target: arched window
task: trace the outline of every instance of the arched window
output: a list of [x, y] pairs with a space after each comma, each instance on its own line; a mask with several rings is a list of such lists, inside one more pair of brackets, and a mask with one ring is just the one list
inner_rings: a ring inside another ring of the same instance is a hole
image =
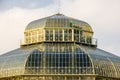
[[41, 66], [42, 54], [41, 52], [37, 50], [33, 50], [30, 55], [29, 55], [26, 63], [26, 67], [30, 68], [34, 68], [39, 67]]

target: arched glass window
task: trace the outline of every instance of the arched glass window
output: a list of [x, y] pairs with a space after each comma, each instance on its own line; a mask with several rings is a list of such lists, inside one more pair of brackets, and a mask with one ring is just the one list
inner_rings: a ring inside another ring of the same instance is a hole
[[26, 72], [24, 73], [37, 73], [35, 72], [39, 73], [40, 72], [40, 68], [42, 68], [42, 53], [41, 52], [37, 50], [33, 50], [30, 55], [29, 55], [25, 66], [26, 66], [25, 70], [26, 68]]
[[[41, 73], [45, 72], [47, 74], [56, 74], [56, 73], [60, 74], [64, 74], [64, 73], [68, 74], [72, 74], [72, 73], [76, 74], [80, 73], [78, 74], [85, 74], [89, 73], [92, 74], [93, 72], [92, 64], [89, 57], [88, 56], [84, 51], [79, 48], [76, 48], [76, 46], [74, 46], [74, 51], [68, 49], [72, 49], [72, 47], [73, 46], [65, 45], [63, 45], [67, 47], [64, 47], [64, 51], [61, 50], [60, 52], [59, 47], [54, 47], [55, 46], [59, 46], [59, 44], [55, 44], [57, 45], [52, 45], [55, 49], [54, 51], [51, 50], [51, 46], [46, 46], [45, 46], [46, 51], [45, 51], [41, 53], [40, 51], [36, 50], [32, 51], [32, 52], [28, 58], [26, 65], [26, 70], [30, 71], [29, 74], [32, 70], [32, 73], [39, 73], [41, 70]], [[71, 48], [67, 48], [70, 47], [71, 47]]]

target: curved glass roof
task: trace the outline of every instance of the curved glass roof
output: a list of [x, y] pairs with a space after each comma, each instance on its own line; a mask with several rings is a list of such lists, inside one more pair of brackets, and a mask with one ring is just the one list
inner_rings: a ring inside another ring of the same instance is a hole
[[52, 45], [52, 48], [49, 44], [45, 43], [47, 44], [41, 45], [44, 47], [45, 51], [42, 51], [35, 48], [34, 50], [34, 48], [29, 50], [29, 49], [23, 49], [25, 50], [19, 49], [17, 49], [0, 56], [0, 76], [11, 76], [23, 74], [66, 74], [64, 73], [69, 74], [96, 74], [99, 76], [118, 78], [120, 78], [120, 57], [116, 56], [112, 54], [97, 48], [93, 48], [88, 46], [80, 46], [76, 44], [59, 44], [57, 43]]
[[[26, 30], [28, 30], [42, 27], [70, 27], [78, 28], [87, 27], [87, 29], [85, 28], [86, 31], [91, 31], [92, 33], [92, 29], [89, 24], [83, 21], [79, 20], [69, 17], [65, 16], [62, 14], [56, 14], [42, 19], [40, 19], [33, 21], [27, 25]], [[54, 23], [54, 26], [53, 25]]]
[[26, 61], [28, 54], [29, 56], [29, 51], [27, 50], [15, 49], [17, 50], [14, 50], [5, 54], [1, 55], [0, 58], [0, 75], [4, 77], [5, 76], [10, 76], [19, 75], [24, 73], [24, 71], [25, 67], [24, 69], [25, 61]]

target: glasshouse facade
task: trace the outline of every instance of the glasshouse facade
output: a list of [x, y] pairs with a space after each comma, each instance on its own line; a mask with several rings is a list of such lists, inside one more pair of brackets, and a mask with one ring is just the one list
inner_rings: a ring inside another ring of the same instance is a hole
[[9, 52], [2, 55], [0, 55], [0, 80], [120, 80], [120, 57], [105, 51], [97, 48], [97, 39], [93, 38], [93, 31], [90, 25], [86, 22], [69, 17], [59, 13], [54, 15], [40, 19], [33, 21], [27, 25], [27, 26], [24, 33], [24, 39], [23, 43], [21, 40], [20, 48], [14, 50]]

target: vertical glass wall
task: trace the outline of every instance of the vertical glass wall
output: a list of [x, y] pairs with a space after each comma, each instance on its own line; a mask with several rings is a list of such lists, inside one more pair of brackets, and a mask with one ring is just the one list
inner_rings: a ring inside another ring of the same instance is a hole
[[[33, 74], [94, 74], [91, 61], [90, 60], [87, 54], [79, 48], [72, 44], [53, 44], [53, 45], [45, 44], [44, 46], [46, 51], [45, 52], [41, 52], [37, 50], [34, 50], [28, 58], [26, 65], [26, 73]], [[50, 46], [52, 45], [52, 47]]]
[[34, 30], [29, 30], [25, 32], [24, 31], [25, 40], [25, 44], [27, 44], [39, 42], [43, 41], [44, 39], [42, 38], [44, 38], [43, 34], [44, 36], [43, 31], [45, 30], [41, 29], [32, 29]]
[[46, 41], [53, 41], [53, 30], [51, 29], [47, 29], [49, 30], [45, 30], [45, 37]]

